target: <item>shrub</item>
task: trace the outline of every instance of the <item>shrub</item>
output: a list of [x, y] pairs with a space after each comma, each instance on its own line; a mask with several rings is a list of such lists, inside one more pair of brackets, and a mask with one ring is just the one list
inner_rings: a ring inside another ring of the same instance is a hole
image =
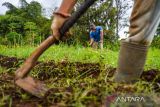
[[15, 45], [16, 44], [20, 44], [22, 40], [22, 38], [21, 34], [19, 34], [16, 32], [9, 32], [6, 36], [7, 40], [13, 45], [14, 44]]

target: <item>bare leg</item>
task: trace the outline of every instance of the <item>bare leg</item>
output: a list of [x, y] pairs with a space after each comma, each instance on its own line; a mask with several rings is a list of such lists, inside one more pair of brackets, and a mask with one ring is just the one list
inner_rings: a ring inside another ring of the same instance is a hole
[[28, 74], [31, 69], [35, 66], [36, 62], [42, 53], [52, 45], [56, 40], [54, 36], [51, 36], [49, 37], [44, 41], [41, 43], [39, 47], [35, 50], [34, 51], [30, 56], [24, 63], [16, 72], [15, 75], [16, 73], [16, 79], [21, 78], [22, 78]]

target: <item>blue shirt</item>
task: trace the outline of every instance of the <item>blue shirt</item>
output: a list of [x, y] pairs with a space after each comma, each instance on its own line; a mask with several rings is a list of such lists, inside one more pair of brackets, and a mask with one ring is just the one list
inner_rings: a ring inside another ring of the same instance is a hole
[[104, 29], [100, 26], [96, 26], [96, 30], [94, 31], [90, 31], [90, 38], [94, 40], [95, 42], [99, 42], [100, 40], [101, 29], [102, 30]]

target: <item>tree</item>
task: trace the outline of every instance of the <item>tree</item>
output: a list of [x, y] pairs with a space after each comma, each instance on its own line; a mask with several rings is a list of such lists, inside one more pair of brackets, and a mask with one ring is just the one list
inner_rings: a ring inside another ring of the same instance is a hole
[[[105, 32], [105, 39], [107, 39], [107, 38], [115, 35], [116, 21], [115, 22], [116, 16], [115, 18], [116, 14], [116, 9], [113, 5], [113, 0], [104, 0], [102, 1], [103, 0], [95, 2], [95, 4], [91, 6], [88, 10], [78, 21], [75, 25], [73, 29], [72, 30], [74, 36], [75, 34], [75, 37], [72, 37], [78, 42], [85, 43], [88, 39], [89, 41], [89, 26], [91, 22], [96, 23], [94, 24], [102, 26]], [[76, 11], [84, 0], [78, 0], [78, 4], [77, 2], [75, 9], [73, 10]], [[106, 31], [106, 25], [108, 29]], [[109, 30], [110, 32], [107, 31]]]
[[[42, 39], [45, 37], [49, 36], [50, 30], [50, 25], [51, 21], [43, 16], [42, 15], [42, 7], [39, 2], [33, 1], [27, 4], [26, 0], [19, 0], [19, 7], [16, 7], [12, 4], [8, 2], [6, 2], [2, 5], [5, 6], [9, 9], [8, 10], [6, 13], [6, 15], [0, 16], [0, 36], [1, 34], [4, 38], [8, 33], [9, 32], [15, 32], [22, 35], [24, 38], [29, 39], [31, 36], [31, 39], [29, 43], [35, 43], [35, 41], [38, 41], [38, 43], [40, 42], [39, 38]], [[30, 27], [27, 28], [27, 25], [28, 27], [30, 23], [31, 24]]]
[[2, 6], [6, 6], [9, 10], [8, 9], [7, 14], [15, 14], [15, 13], [17, 9], [17, 7], [16, 7], [12, 4], [8, 2], [6, 2], [2, 4]]
[[7, 21], [8, 21], [8, 27], [9, 31], [12, 31], [10, 32], [14, 31], [19, 33], [23, 33], [23, 25], [25, 22], [25, 21], [22, 17], [10, 15], [10, 16]]
[[27, 42], [31, 45], [34, 45], [35, 41], [36, 37], [37, 39], [38, 34], [38, 30], [36, 24], [33, 22], [26, 22], [24, 25], [25, 34]]
[[9, 33], [8, 26], [8, 21], [9, 15], [5, 15], [3, 16], [4, 15], [0, 16], [0, 35], [1, 37], [5, 37], [5, 35], [8, 31]]
[[40, 5], [41, 4], [35, 1], [32, 1], [26, 8], [27, 12], [27, 16], [28, 18], [33, 20], [36, 21], [38, 17], [39, 17], [43, 16], [41, 15], [42, 11], [42, 6]]
[[20, 6], [22, 8], [26, 8], [29, 4], [25, 1], [27, 0], [19, 0]]
[[23, 25], [25, 21], [24, 20], [22, 17], [10, 15], [6, 15], [4, 16], [0, 16], [0, 34], [1, 36], [5, 36], [5, 34], [7, 34], [9, 32], [13, 32], [13, 31], [18, 33], [22, 33], [23, 35]]
[[116, 16], [116, 35], [119, 36], [118, 34], [121, 29], [126, 27], [130, 25], [126, 25], [129, 23], [126, 23], [130, 21], [128, 19], [130, 18], [127, 16], [125, 15], [129, 13], [127, 13], [130, 8], [131, 8], [133, 4], [133, 0], [115, 0], [116, 7], [117, 11]]

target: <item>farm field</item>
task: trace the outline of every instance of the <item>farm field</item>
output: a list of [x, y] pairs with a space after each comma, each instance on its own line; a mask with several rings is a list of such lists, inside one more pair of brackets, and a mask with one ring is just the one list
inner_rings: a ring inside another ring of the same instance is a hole
[[0, 48], [0, 97], [0, 106], [6, 106], [13, 107], [11, 106], [24, 107], [38, 107], [53, 106], [61, 107], [65, 106], [88, 107], [98, 107], [105, 106], [109, 105], [115, 107], [118, 105], [123, 105], [127, 107], [130, 104], [135, 104], [131, 103], [118, 102], [112, 103], [112, 100], [109, 99], [114, 97], [114, 101], [118, 96], [127, 95], [135, 95], [144, 96], [144, 99], [149, 103], [141, 102], [141, 106], [146, 107], [146, 103], [155, 106], [155, 107], [160, 105], [159, 101], [160, 85], [160, 50], [152, 47], [149, 51], [148, 58], [145, 67], [145, 69], [139, 81], [133, 85], [119, 84], [113, 82], [112, 79], [114, 73], [116, 69], [118, 55], [118, 51], [114, 50], [114, 51], [108, 49], [100, 50], [95, 50], [91, 48], [85, 48], [78, 46], [69, 46], [62, 44], [53, 46], [42, 55], [34, 68], [31, 72], [30, 75], [44, 82], [50, 89], [44, 98], [40, 99], [33, 96], [24, 91], [18, 87], [14, 85], [14, 73], [16, 70], [36, 47], [30, 46], [23, 46], [9, 47], [1, 45]]
[[[1, 0], [0, 3], [0, 107], [160, 107], [160, 25], [158, 20], [159, 14], [157, 10], [160, 3], [157, 1], [150, 0], [149, 2], [134, 0]], [[130, 82], [133, 76], [133, 82], [136, 75], [140, 76], [136, 83], [128, 84], [120, 83], [121, 81]], [[118, 78], [116, 82], [114, 80], [114, 75], [118, 67]], [[118, 62], [119, 49], [121, 48], [119, 64]], [[141, 75], [138, 74], [143, 66], [144, 69]], [[123, 75], [129, 75], [129, 77], [122, 79]], [[39, 47], [35, 52], [34, 50], [39, 46]], [[44, 88], [45, 84], [48, 88]], [[146, 57], [146, 63], [144, 63]], [[42, 82], [43, 84], [38, 84]]]

